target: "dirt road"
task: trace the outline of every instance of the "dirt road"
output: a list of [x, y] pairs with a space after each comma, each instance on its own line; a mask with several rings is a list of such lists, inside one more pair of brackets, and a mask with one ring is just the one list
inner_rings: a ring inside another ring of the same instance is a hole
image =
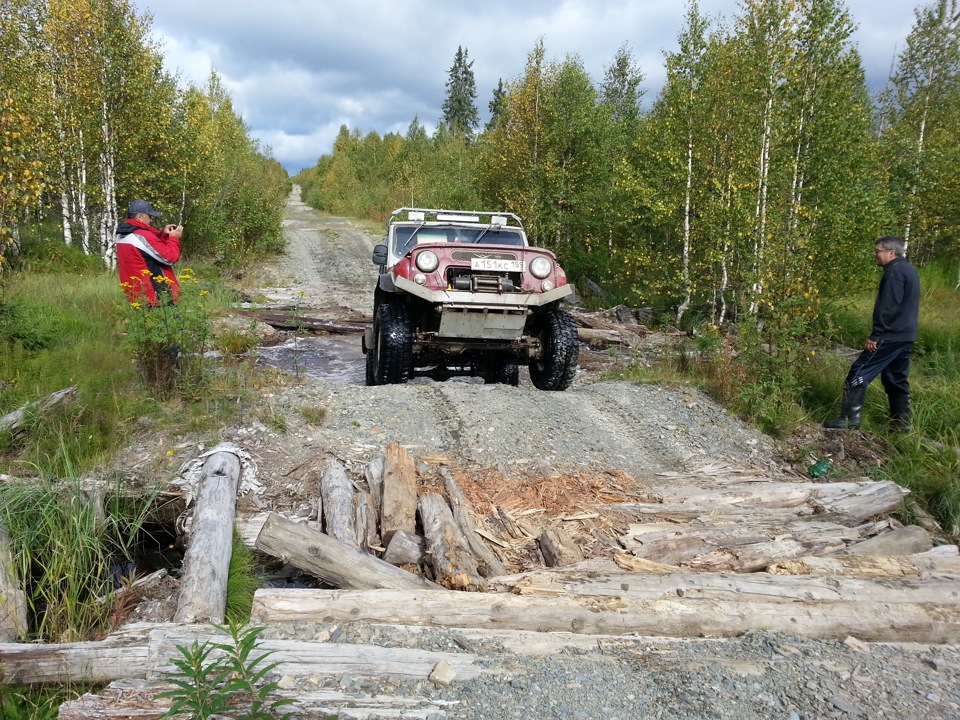
[[[435, 382], [421, 377], [406, 385], [364, 387], [358, 336], [349, 336], [317, 347], [316, 352], [348, 352], [351, 364], [339, 377], [310, 381], [270, 400], [290, 410], [309, 405], [323, 405], [329, 414], [322, 428], [293, 428], [294, 434], [307, 432], [314, 448], [319, 446], [347, 461], [363, 462], [389, 442], [398, 441], [419, 455], [446, 455], [463, 463], [481, 466], [548, 466], [552, 471], [581, 466], [622, 470], [638, 477], [665, 471], [690, 470], [716, 461], [766, 467], [776, 463], [772, 441], [734, 418], [699, 391], [601, 380], [603, 359], [584, 350], [582, 366], [571, 389], [558, 393], [537, 391], [522, 372], [520, 388], [460, 381]], [[289, 200], [284, 228], [290, 246], [276, 272], [282, 284], [261, 291], [272, 303], [298, 302], [312, 314], [328, 317], [370, 316], [376, 269], [370, 258], [375, 239], [347, 220], [326, 217], [302, 204], [296, 190]]]

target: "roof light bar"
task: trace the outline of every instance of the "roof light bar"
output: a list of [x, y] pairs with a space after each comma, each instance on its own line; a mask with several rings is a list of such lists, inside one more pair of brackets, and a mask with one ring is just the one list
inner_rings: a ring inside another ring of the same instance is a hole
[[416, 221], [423, 222], [425, 219], [425, 213], [421, 211], [410, 211], [408, 214], [408, 219], [411, 221]]
[[495, 215], [491, 217], [491, 224], [498, 226], [506, 226], [508, 223], [508, 219], [503, 216]]
[[438, 221], [450, 221], [473, 222], [479, 222], [480, 220], [479, 216], [473, 215], [448, 214], [442, 213], [438, 213], [436, 217]]

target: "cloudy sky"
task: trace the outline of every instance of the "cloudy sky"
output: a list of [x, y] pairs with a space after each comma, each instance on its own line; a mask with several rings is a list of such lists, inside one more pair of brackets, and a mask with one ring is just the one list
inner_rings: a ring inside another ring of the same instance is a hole
[[[499, 79], [507, 82], [520, 77], [528, 54], [541, 36], [549, 59], [560, 60], [575, 53], [598, 84], [619, 46], [626, 44], [645, 75], [646, 100], [654, 98], [664, 79], [663, 52], [673, 50], [683, 25], [686, 3], [681, 0], [486, 0], [482, 3], [439, 0], [137, 0], [138, 9], [153, 16], [153, 33], [167, 59], [169, 69], [185, 81], [203, 85], [212, 68], [222, 77], [236, 109], [256, 136], [291, 174], [314, 165], [320, 156], [329, 153], [341, 124], [365, 133], [405, 132], [415, 116], [432, 132], [440, 117], [448, 73], [459, 45], [465, 48], [473, 61], [481, 120], [486, 122], [487, 106]], [[881, 88], [914, 20], [914, 8], [925, 0], [846, 0], [858, 29], [855, 36], [872, 88]], [[738, 14], [738, 0], [700, 0], [701, 11], [710, 17], [731, 20]]]

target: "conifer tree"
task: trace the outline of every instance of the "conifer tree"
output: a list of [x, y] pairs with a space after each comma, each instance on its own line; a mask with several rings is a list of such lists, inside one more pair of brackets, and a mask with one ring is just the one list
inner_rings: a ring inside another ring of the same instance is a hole
[[494, 89], [491, 101], [489, 102], [488, 107], [490, 114], [490, 118], [485, 127], [485, 131], [490, 131], [495, 127], [498, 120], [504, 109], [506, 98], [506, 90], [502, 78], [498, 82], [498, 86]]
[[446, 98], [443, 104], [443, 113], [442, 122], [453, 134], [471, 140], [479, 123], [479, 117], [475, 102], [477, 96], [474, 73], [472, 69], [473, 61], [468, 61], [468, 50], [458, 47], [446, 86]]

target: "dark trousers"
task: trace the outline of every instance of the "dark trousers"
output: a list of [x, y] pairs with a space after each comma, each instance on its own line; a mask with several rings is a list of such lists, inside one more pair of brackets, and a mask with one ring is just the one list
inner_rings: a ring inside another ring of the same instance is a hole
[[872, 352], [864, 350], [853, 363], [845, 381], [845, 387], [853, 388], [861, 386], [865, 387], [879, 375], [884, 388], [888, 395], [909, 394], [910, 388], [908, 379], [910, 360], [913, 342], [879, 341], [877, 350]]

